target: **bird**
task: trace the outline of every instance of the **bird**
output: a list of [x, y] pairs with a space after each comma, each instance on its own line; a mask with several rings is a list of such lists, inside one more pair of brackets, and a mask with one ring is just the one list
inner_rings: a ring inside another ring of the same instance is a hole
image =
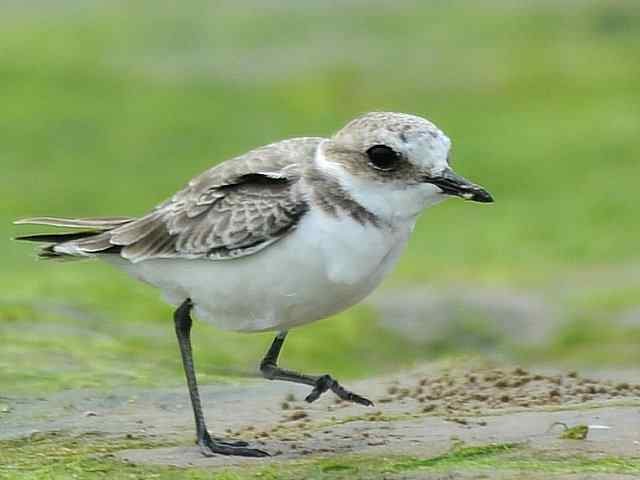
[[14, 222], [67, 228], [64, 232], [17, 236], [18, 240], [43, 242], [39, 256], [45, 259], [70, 259], [99, 258], [121, 269], [135, 278], [159, 288], [167, 302], [175, 306], [173, 319], [196, 426], [196, 442], [204, 456], [227, 455], [262, 457], [270, 453], [250, 446], [247, 442], [216, 437], [207, 430], [197, 384], [191, 344], [192, 315], [223, 329], [242, 332], [277, 332], [259, 367], [265, 379], [293, 382], [312, 387], [305, 401], [312, 402], [329, 390], [343, 400], [367, 406], [374, 405], [369, 399], [348, 390], [330, 375], [309, 375], [279, 367], [278, 359], [289, 330], [335, 314], [363, 300], [395, 265], [409, 238], [418, 217], [424, 209], [452, 196], [486, 204], [494, 201], [489, 191], [454, 172], [450, 165], [451, 141], [443, 131], [423, 117], [406, 113], [372, 112], [355, 117], [330, 137], [302, 137], [278, 141], [219, 163], [191, 179], [181, 190], [140, 217], [64, 218], [52, 217], [23, 218]]

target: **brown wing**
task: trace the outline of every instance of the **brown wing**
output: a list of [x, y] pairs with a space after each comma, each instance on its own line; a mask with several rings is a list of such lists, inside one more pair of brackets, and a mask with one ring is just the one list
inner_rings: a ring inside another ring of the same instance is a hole
[[251, 174], [238, 179], [236, 184], [219, 187], [203, 193], [196, 198], [187, 193], [176, 197], [168, 204], [135, 222], [111, 231], [109, 244], [122, 247], [121, 255], [134, 262], [150, 258], [199, 258], [204, 257], [219, 260], [252, 254], [278, 240], [297, 224], [307, 207], [298, 191], [296, 183], [286, 178], [272, 178], [259, 174]]
[[235, 258], [255, 253], [278, 240], [294, 228], [307, 209], [307, 204], [301, 192], [299, 180], [304, 163], [310, 160], [320, 139], [305, 138], [282, 142], [257, 149], [244, 156], [225, 162], [193, 179], [185, 188], [144, 216], [107, 231], [49, 247], [48, 252], [66, 255], [90, 256], [99, 253], [118, 253], [133, 262], [154, 258], [207, 258], [218, 260]]

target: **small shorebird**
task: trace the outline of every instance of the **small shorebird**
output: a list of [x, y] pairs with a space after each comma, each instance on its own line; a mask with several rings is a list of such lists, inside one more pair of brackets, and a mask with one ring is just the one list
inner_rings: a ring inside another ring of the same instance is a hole
[[267, 452], [249, 447], [246, 442], [220, 439], [208, 434], [201, 406], [191, 352], [191, 312], [221, 328], [247, 332], [274, 330], [278, 333], [259, 367], [265, 378], [300, 383], [313, 387], [305, 401], [312, 402], [329, 389], [342, 399], [368, 406], [373, 402], [344, 388], [329, 375], [313, 376], [279, 368], [277, 360], [289, 328], [325, 318], [359, 302], [371, 292], [396, 262], [421, 210], [451, 195], [478, 202], [493, 202], [489, 192], [453, 172], [448, 165], [450, 140], [439, 128], [421, 117], [401, 113], [373, 112], [357, 117], [330, 138], [306, 137], [286, 140], [264, 146], [224, 162], [193, 178], [184, 188], [142, 217], [86, 218], [41, 217], [18, 220], [16, 224], [38, 224], [81, 229], [73, 232], [22, 236], [17, 239], [46, 243], [39, 256], [56, 259], [97, 257], [119, 267], [136, 278], [158, 287], [175, 307], [174, 323], [195, 418], [197, 441], [204, 455], [267, 456]]

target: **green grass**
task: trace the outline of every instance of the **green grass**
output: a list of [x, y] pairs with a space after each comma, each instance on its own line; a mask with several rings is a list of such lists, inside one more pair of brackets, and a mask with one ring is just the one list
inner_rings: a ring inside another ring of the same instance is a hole
[[579, 455], [565, 456], [558, 453], [535, 451], [521, 444], [460, 445], [441, 455], [429, 457], [351, 455], [341, 457], [277, 462], [250, 466], [222, 468], [184, 468], [136, 465], [122, 462], [113, 455], [117, 452], [126, 449], [151, 448], [172, 443], [161, 440], [150, 440], [143, 437], [124, 439], [94, 435], [73, 436], [58, 434], [36, 434], [26, 439], [0, 442], [0, 477], [9, 480], [73, 478], [79, 479], [114, 478], [142, 479], [241, 480], [252, 478], [281, 479], [321, 479], [325, 480], [352, 479], [361, 480], [379, 478], [386, 475], [419, 471], [428, 472], [465, 471], [510, 474], [607, 473], [640, 474], [640, 458], [626, 458], [615, 456], [594, 456]]
[[474, 446], [464, 446], [455, 448], [443, 455], [423, 459], [417, 458], [407, 459], [392, 465], [391, 469], [395, 471], [428, 470], [440, 471], [461, 470], [486, 471], [494, 472], [502, 470], [533, 474], [542, 472], [550, 474], [571, 473], [640, 473], [640, 458], [627, 458], [612, 456], [602, 456], [598, 458], [591, 458], [585, 455], [577, 455], [565, 456], [554, 453], [537, 452], [526, 449], [522, 444], [505, 443]]
[[[203, 169], [230, 156], [279, 138], [330, 133], [359, 112], [378, 109], [414, 112], [431, 118], [454, 139], [453, 165], [461, 173], [487, 186], [498, 200], [492, 207], [450, 201], [427, 212], [420, 220], [406, 253], [389, 283], [397, 286], [455, 282], [545, 288], [553, 278], [638, 265], [640, 224], [637, 220], [639, 93], [640, 8], [635, 1], [574, 3], [564, 6], [548, 2], [398, 2], [371, 7], [356, 1], [339, 6], [218, 2], [196, 0], [185, 7], [148, 1], [53, 5], [12, 3], [0, 17], [0, 166], [0, 247], [3, 251], [0, 290], [0, 390], [7, 391], [53, 390], [78, 386], [149, 385], [182, 381], [168, 308], [160, 302], [157, 293], [96, 262], [58, 264], [34, 261], [31, 247], [8, 240], [18, 232], [9, 223], [19, 216], [141, 214]], [[455, 350], [455, 342], [418, 346], [379, 328], [370, 310], [360, 307], [294, 333], [284, 350], [285, 364], [345, 376], [364, 375], [417, 360]], [[197, 325], [195, 355], [204, 381], [215, 380], [213, 366], [253, 367], [270, 340], [268, 335], [240, 336]], [[597, 307], [600, 326], [615, 312], [637, 305], [637, 287], [612, 283], [604, 297], [575, 300], [585, 308]], [[540, 358], [577, 358], [571, 344], [587, 353], [598, 339], [587, 335], [575, 341], [567, 331]], [[614, 352], [623, 339], [611, 336], [609, 345]]]
[[[68, 315], [65, 306], [52, 304], [28, 308], [14, 307], [9, 315], [0, 314], [4, 349], [0, 357], [0, 390], [13, 393], [50, 392], [65, 388], [109, 388], [121, 385], [131, 385], [141, 387], [183, 385], [184, 378], [170, 315], [170, 308], [162, 305], [139, 320], [130, 320], [101, 310], [100, 305], [85, 305]], [[363, 376], [372, 371], [386, 371], [398, 355], [406, 361], [424, 358], [425, 354], [420, 345], [412, 345], [400, 337], [379, 327], [365, 307], [359, 307], [343, 319], [326, 320], [310, 327], [307, 335], [294, 331], [282, 354], [282, 365], [292, 365], [306, 371], [337, 371], [345, 377]], [[225, 375], [258, 373], [258, 364], [272, 339], [272, 334], [245, 335], [218, 331], [204, 324], [197, 324], [193, 340], [199, 377], [203, 383], [225, 381]], [[380, 351], [372, 350], [366, 339], [383, 336], [386, 348]], [[335, 324], [340, 321], [339, 334], [334, 334]], [[59, 313], [53, 314], [46, 310], [57, 309]]]

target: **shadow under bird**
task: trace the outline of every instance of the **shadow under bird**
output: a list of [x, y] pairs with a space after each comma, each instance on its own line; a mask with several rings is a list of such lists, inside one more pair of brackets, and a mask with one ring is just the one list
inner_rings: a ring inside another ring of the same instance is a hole
[[451, 141], [440, 129], [422, 117], [402, 113], [374, 112], [357, 117], [330, 138], [303, 137], [276, 142], [218, 164], [192, 179], [185, 187], [141, 217], [85, 218], [40, 217], [17, 220], [17, 224], [37, 224], [79, 229], [75, 231], [22, 236], [17, 239], [45, 243], [39, 255], [48, 259], [92, 258], [97, 257], [160, 289], [169, 303], [175, 305], [174, 322], [196, 424], [197, 443], [204, 455], [268, 456], [266, 452], [250, 447], [246, 442], [214, 437], [207, 430], [198, 391], [190, 343], [191, 312], [221, 328], [243, 332], [278, 331], [259, 368], [265, 378], [305, 384], [312, 388], [305, 401], [312, 402], [329, 390], [344, 400], [368, 406], [373, 402], [344, 388], [331, 375], [307, 375], [278, 367], [278, 357], [289, 329], [333, 315], [353, 305], [369, 294], [396, 262], [422, 210], [452, 195], [481, 203], [494, 201], [485, 189], [454, 173], [448, 164]]

